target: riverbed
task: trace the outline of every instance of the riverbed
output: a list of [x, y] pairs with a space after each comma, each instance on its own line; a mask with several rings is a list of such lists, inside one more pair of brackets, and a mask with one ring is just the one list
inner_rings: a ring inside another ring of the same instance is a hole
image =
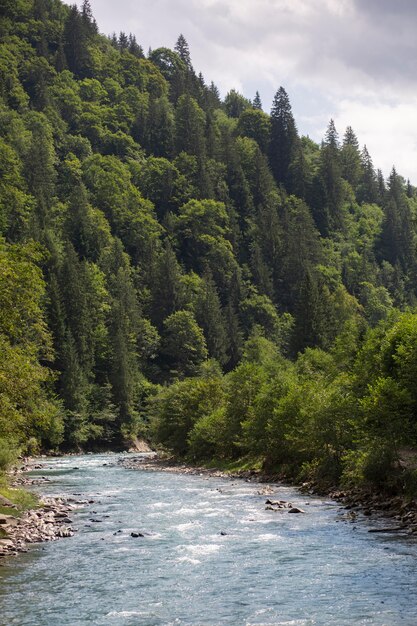
[[[197, 626], [348, 625], [359, 624], [416, 626], [417, 602], [415, 588], [417, 577], [417, 544], [415, 539], [394, 532], [381, 535], [367, 532], [383, 522], [360, 517], [351, 522], [337, 503], [302, 494], [288, 486], [272, 485], [271, 495], [264, 485], [232, 479], [126, 469], [118, 464], [119, 454], [48, 459], [39, 474], [52, 480], [42, 486], [42, 493], [95, 501], [71, 515], [77, 533], [74, 537], [35, 546], [26, 554], [8, 560], [0, 569], [0, 626], [159, 626], [178, 625]], [[289, 514], [287, 509], [273, 511], [264, 509], [266, 498], [283, 499], [306, 512], [302, 514]]]

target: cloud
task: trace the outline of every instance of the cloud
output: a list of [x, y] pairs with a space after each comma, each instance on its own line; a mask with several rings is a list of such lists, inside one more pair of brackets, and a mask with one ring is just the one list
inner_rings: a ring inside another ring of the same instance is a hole
[[231, 87], [241, 90], [249, 98], [259, 89], [267, 110], [277, 88], [284, 84], [292, 100], [300, 131], [317, 137], [330, 117], [355, 126], [361, 141], [368, 141], [376, 165], [398, 164], [398, 169], [417, 183], [416, 145], [417, 135], [417, 117], [414, 113], [417, 96], [417, 38], [415, 34], [417, 23], [417, 2], [413, 0], [152, 0], [118, 0], [116, 10], [114, 0], [91, 0], [92, 7], [102, 32], [109, 33], [122, 30], [134, 33], [145, 50], [162, 46], [172, 47], [181, 31], [189, 43], [194, 65], [209, 81], [214, 80], [224, 95]]
[[[417, 99], [412, 103], [390, 105], [376, 101], [362, 102], [347, 100], [340, 102], [338, 112], [335, 119], [336, 125], [343, 130], [348, 124], [352, 125], [362, 142], [366, 144], [370, 152], [374, 157], [374, 163], [387, 175], [394, 165], [398, 172], [417, 181], [417, 133], [409, 131], [415, 124], [417, 105]], [[374, 155], [379, 155], [377, 163]]]

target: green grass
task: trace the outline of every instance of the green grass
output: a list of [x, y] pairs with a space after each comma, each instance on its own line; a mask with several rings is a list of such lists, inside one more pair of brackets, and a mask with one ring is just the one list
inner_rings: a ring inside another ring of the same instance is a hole
[[13, 515], [17, 517], [21, 516], [27, 510], [35, 508], [39, 506], [39, 499], [33, 494], [24, 489], [13, 488], [8, 485], [5, 477], [0, 475], [0, 494], [16, 505], [17, 509], [8, 507], [0, 506], [0, 514]]

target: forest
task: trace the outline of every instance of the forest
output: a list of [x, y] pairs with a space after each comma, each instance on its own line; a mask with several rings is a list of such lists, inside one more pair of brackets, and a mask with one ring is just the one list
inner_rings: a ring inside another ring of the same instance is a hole
[[372, 486], [397, 492], [417, 494], [417, 466], [405, 462], [417, 447], [417, 189], [394, 168], [386, 180], [350, 126], [340, 135], [331, 119], [321, 145], [299, 134], [286, 90], [278, 86], [270, 113], [264, 112], [259, 92], [251, 100], [232, 89], [225, 97], [194, 68], [186, 39], [181, 34], [174, 47], [144, 51], [133, 34], [101, 35], [87, 0], [79, 8], [54, 0], [2, 0], [0, 20], [0, 471], [19, 455], [51, 451], [125, 449], [136, 435], [191, 463], [239, 464], [303, 481]]

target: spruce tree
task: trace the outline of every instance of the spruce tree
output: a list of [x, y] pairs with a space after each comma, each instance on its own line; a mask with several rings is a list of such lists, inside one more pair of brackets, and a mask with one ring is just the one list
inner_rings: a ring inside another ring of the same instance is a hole
[[271, 169], [277, 184], [288, 185], [289, 169], [298, 135], [290, 104], [289, 98], [284, 88], [280, 87], [274, 97], [271, 113], [271, 134], [269, 148], [269, 160]]
[[350, 183], [354, 191], [359, 183], [362, 175], [362, 168], [361, 157], [359, 149], [359, 143], [355, 134], [352, 128], [348, 126], [345, 133], [342, 147], [340, 153], [341, 169], [342, 177]]
[[257, 110], [263, 110], [262, 107], [262, 103], [259, 92], [257, 90], [253, 102], [253, 108]]
[[192, 66], [190, 52], [188, 44], [184, 36], [181, 33], [178, 38], [174, 49], [177, 52], [181, 59], [185, 64], [188, 70], [192, 71]]
[[315, 183], [318, 186], [320, 195], [316, 196], [315, 208], [315, 216], [316, 222], [322, 234], [326, 235], [336, 231], [343, 231], [345, 227], [345, 222], [342, 205], [344, 196], [340, 158], [339, 140], [337, 131], [333, 120], [330, 120], [321, 149], [320, 156], [320, 162], [318, 178]]
[[359, 185], [357, 195], [359, 202], [373, 203], [378, 201], [378, 189], [377, 178], [371, 157], [365, 144], [361, 154], [362, 176]]
[[197, 322], [204, 332], [209, 357], [215, 359], [223, 366], [228, 360], [227, 356], [228, 344], [225, 323], [218, 293], [210, 271], [207, 271], [203, 277], [203, 289], [199, 296], [196, 307], [196, 318]]

